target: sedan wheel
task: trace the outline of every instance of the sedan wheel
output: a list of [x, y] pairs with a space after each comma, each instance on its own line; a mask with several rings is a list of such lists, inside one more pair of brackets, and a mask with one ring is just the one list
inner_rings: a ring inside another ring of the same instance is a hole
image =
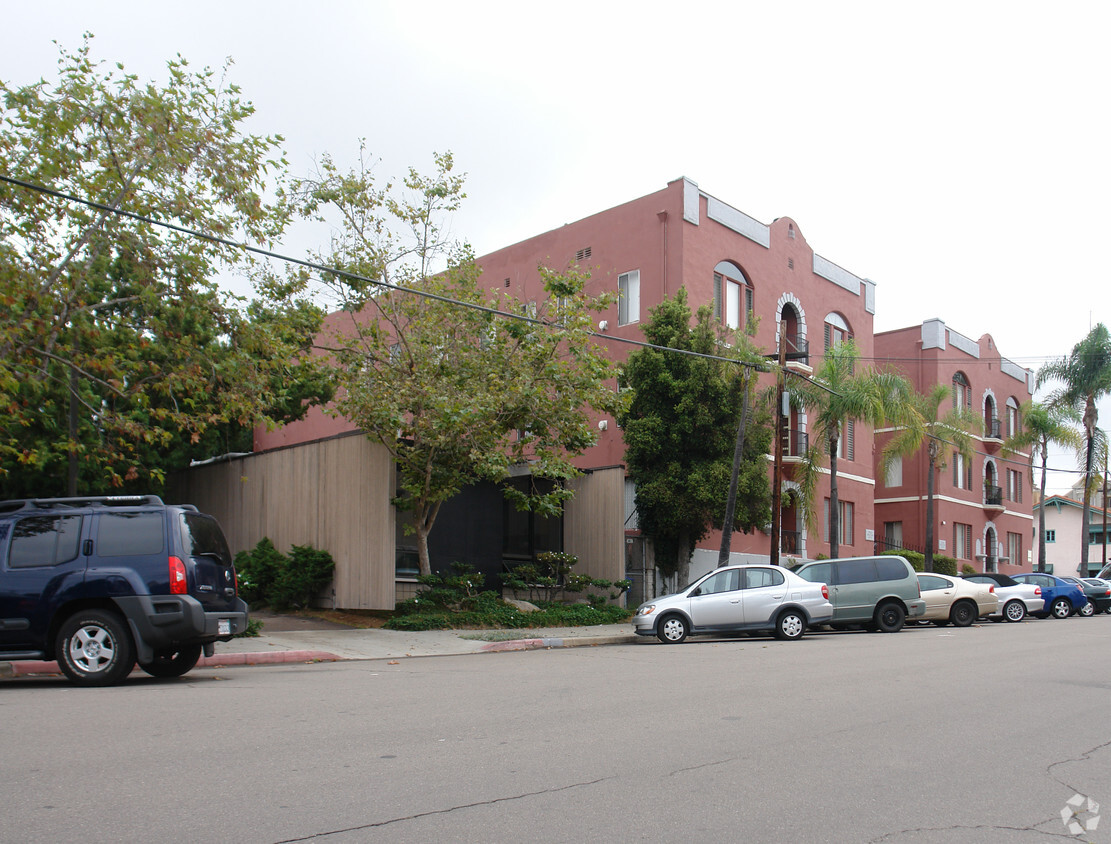
[[657, 636], [661, 642], [668, 644], [677, 644], [682, 642], [687, 638], [688, 632], [687, 622], [680, 615], [669, 615], [660, 620], [657, 630]]
[[806, 625], [805, 620], [799, 612], [791, 610], [782, 614], [777, 621], [774, 633], [775, 637], [782, 640], [797, 640], [804, 634]]
[[971, 625], [975, 619], [977, 614], [977, 606], [967, 601], [960, 601], [952, 606], [950, 613], [950, 620], [956, 627], [966, 627]]
[[1059, 598], [1053, 602], [1050, 611], [1053, 617], [1059, 619], [1067, 618], [1073, 612], [1071, 602], [1066, 598]]
[[1092, 617], [1095, 613], [1094, 605], [1090, 601], [1082, 607], [1078, 612], [1080, 616], [1087, 617]]
[[1024, 620], [1026, 613], [1026, 608], [1024, 602], [1017, 600], [1012, 600], [1004, 606], [1003, 616], [1007, 622], [1016, 623]]

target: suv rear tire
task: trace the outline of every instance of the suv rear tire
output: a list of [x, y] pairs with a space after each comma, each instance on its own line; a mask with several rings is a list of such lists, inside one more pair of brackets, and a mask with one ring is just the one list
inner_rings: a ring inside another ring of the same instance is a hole
[[135, 650], [128, 631], [122, 619], [113, 612], [98, 610], [85, 610], [71, 616], [61, 625], [56, 639], [55, 652], [59, 667], [72, 682], [85, 686], [104, 686], [117, 684], [129, 675], [135, 664]]
[[179, 677], [189, 672], [198, 663], [202, 650], [202, 645], [186, 645], [177, 650], [162, 650], [156, 651], [152, 663], [139, 663], [141, 669], [151, 676], [161, 678], [172, 678]]

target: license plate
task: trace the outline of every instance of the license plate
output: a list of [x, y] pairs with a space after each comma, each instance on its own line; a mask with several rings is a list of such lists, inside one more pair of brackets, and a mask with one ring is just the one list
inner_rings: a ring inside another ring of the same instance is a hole
[[231, 619], [218, 619], [218, 635], [231, 635]]

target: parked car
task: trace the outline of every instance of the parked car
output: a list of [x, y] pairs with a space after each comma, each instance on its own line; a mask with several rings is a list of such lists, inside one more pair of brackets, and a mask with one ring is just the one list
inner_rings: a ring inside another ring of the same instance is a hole
[[1088, 617], [1098, 613], [1106, 612], [1111, 606], [1111, 583], [1094, 578], [1079, 578], [1061, 575], [1061, 579], [1077, 585], [1081, 588], [1088, 599], [1088, 603], [1078, 611], [1081, 616]]
[[950, 624], [960, 627], [970, 626], [976, 619], [998, 610], [998, 602], [993, 584], [976, 583], [956, 577], [931, 573], [918, 573], [917, 577], [923, 599], [926, 605], [925, 613], [918, 619], [932, 621], [939, 626]]
[[805, 563], [793, 570], [804, 580], [829, 584], [830, 601], [833, 606], [833, 626], [863, 624], [883, 632], [896, 632], [902, 629], [906, 620], [919, 618], [926, 611], [913, 566], [903, 557], [895, 555], [882, 555], [874, 557], [843, 558]]
[[[1109, 599], [1107, 604], [1100, 611], [1100, 607], [1103, 601], [1095, 601], [1096, 612], [1105, 612], [1111, 615], [1111, 581], [1100, 578], [1083, 578], [1083, 581], [1090, 586], [1096, 586], [1100, 588], [1104, 588], [1108, 590], [1107, 598]], [[1092, 597], [1089, 592], [1089, 601], [1092, 601]]]
[[1066, 618], [1078, 612], [1088, 601], [1081, 588], [1077, 585], [1054, 575], [1038, 572], [1012, 575], [1017, 582], [1041, 586], [1044, 605], [1043, 610], [1032, 614], [1040, 618], [1052, 617], [1057, 618]]
[[992, 621], [1022, 622], [1028, 613], [1041, 612], [1044, 608], [1041, 586], [1018, 582], [1007, 574], [984, 572], [963, 575], [963, 579], [972, 582], [994, 586], [999, 606], [997, 610], [988, 616]]
[[124, 679], [136, 664], [155, 677], [177, 677], [193, 669], [203, 651], [211, 655], [215, 641], [226, 641], [247, 628], [248, 607], [238, 596], [234, 564], [219, 523], [190, 505], [166, 505], [156, 496], [87, 497], [0, 501], [0, 660], [55, 660], [71, 681], [86, 686], [112, 685]]
[[826, 584], [810, 582], [779, 566], [740, 565], [718, 568], [675, 593], [657, 598], [638, 607], [633, 622], [636, 634], [655, 637], [667, 644], [679, 644], [692, 634], [750, 632], [772, 632], [778, 639], [795, 640], [800, 639], [809, 626], [829, 622], [833, 612]]

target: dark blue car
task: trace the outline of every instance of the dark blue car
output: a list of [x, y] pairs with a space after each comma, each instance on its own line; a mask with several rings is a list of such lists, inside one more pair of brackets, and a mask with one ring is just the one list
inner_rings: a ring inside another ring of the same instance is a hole
[[1041, 586], [1045, 610], [1032, 614], [1040, 618], [1052, 617], [1057, 618], [1065, 618], [1078, 612], [1089, 601], [1082, 589], [1076, 585], [1054, 575], [1036, 572], [1011, 575], [1017, 582]]

